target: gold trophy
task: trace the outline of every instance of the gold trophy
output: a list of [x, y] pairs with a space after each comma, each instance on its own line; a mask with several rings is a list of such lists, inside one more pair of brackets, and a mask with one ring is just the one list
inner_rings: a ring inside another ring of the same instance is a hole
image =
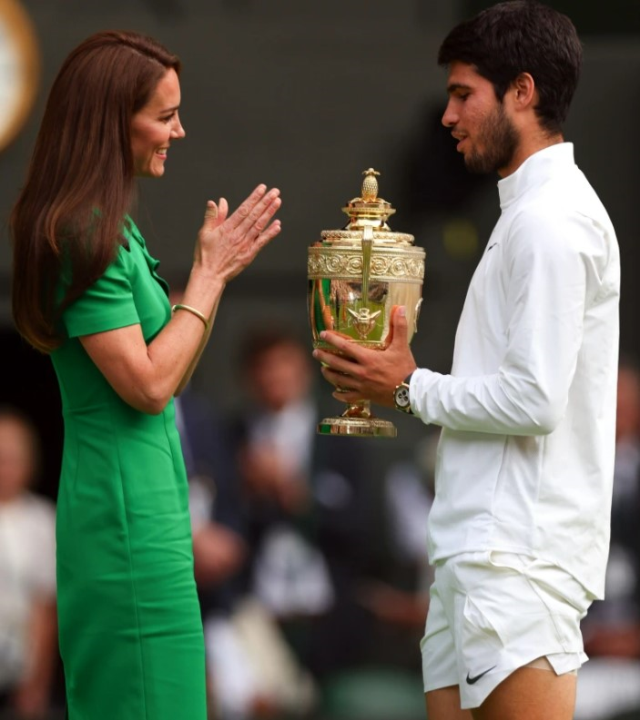
[[[423, 282], [425, 250], [413, 245], [414, 237], [408, 234], [392, 232], [386, 220], [396, 211], [391, 204], [378, 196], [378, 172], [371, 168], [363, 172], [362, 196], [352, 199], [343, 210], [350, 218], [344, 229], [321, 231], [321, 240], [308, 248], [308, 275], [309, 283], [308, 308], [313, 337], [314, 348], [335, 351], [333, 347], [323, 342], [319, 336], [323, 330], [335, 331], [361, 345], [382, 350], [388, 345], [391, 313], [393, 306], [405, 305], [410, 339], [417, 330]], [[342, 416], [324, 418], [316, 428], [320, 434], [368, 437], [396, 437], [397, 431], [392, 422], [373, 416], [369, 401], [362, 401], [348, 406]]]

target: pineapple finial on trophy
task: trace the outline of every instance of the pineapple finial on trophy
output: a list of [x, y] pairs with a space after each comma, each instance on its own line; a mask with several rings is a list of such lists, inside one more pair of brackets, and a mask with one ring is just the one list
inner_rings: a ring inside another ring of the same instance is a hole
[[378, 182], [376, 178], [381, 173], [371, 168], [362, 172], [365, 176], [362, 185], [362, 200], [366, 202], [374, 202], [377, 200], [378, 188]]
[[366, 226], [370, 226], [389, 231], [390, 229], [386, 221], [395, 211], [391, 204], [378, 195], [379, 187], [377, 178], [381, 173], [370, 167], [362, 173], [365, 177], [362, 183], [361, 196], [352, 199], [343, 210], [350, 218], [349, 229], [360, 229]]

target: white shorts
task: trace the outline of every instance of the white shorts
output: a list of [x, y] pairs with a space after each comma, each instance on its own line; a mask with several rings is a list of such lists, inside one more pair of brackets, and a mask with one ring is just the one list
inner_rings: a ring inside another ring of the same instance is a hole
[[546, 657], [557, 675], [577, 670], [586, 659], [579, 625], [593, 599], [578, 581], [557, 566], [527, 556], [508, 553], [485, 551], [457, 555], [436, 565], [424, 638], [421, 643], [423, 674], [425, 692], [454, 685], [459, 685], [462, 709], [479, 707], [495, 687], [514, 671], [541, 657]]

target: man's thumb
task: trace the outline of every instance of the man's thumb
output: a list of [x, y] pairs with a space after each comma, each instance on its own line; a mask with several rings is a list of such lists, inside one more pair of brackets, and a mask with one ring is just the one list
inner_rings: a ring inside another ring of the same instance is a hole
[[408, 343], [408, 327], [405, 306], [394, 306], [392, 310], [391, 323], [392, 333], [391, 342], [395, 344], [401, 344], [403, 345]]

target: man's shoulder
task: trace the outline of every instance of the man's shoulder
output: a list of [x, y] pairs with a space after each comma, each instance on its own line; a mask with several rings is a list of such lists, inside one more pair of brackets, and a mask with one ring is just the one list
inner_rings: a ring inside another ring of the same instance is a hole
[[541, 240], [545, 237], [552, 239], [564, 238], [567, 242], [578, 239], [585, 232], [589, 234], [594, 233], [603, 239], [615, 241], [615, 230], [606, 209], [595, 191], [580, 170], [576, 167], [575, 172], [568, 175], [564, 173], [530, 190], [521, 200], [511, 218], [507, 232], [508, 236], [519, 236], [534, 233], [537, 239]]
[[612, 225], [608, 214], [597, 193], [584, 174], [575, 164], [551, 177], [539, 185], [530, 189], [522, 199], [517, 209], [517, 215], [529, 217], [548, 218], [556, 221], [574, 216], [582, 216], [593, 219], [602, 225]]

